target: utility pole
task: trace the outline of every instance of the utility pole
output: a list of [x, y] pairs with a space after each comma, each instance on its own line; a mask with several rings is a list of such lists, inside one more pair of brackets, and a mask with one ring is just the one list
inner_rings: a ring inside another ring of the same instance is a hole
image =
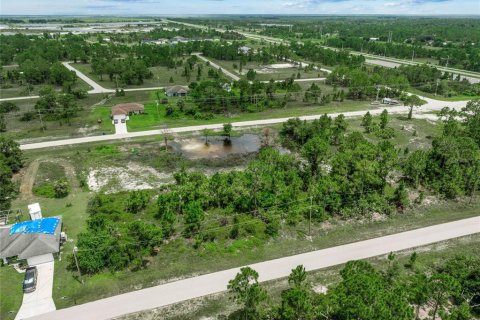
[[439, 83], [439, 79], [437, 79], [436, 83], [435, 96], [437, 96], [437, 92]]
[[40, 109], [37, 109], [38, 114], [41, 124], [42, 130], [45, 131], [45, 127], [43, 122], [42, 115]]
[[414, 60], [414, 56], [415, 52], [413, 49], [412, 56], [412, 63]]
[[312, 214], [313, 198], [314, 197], [310, 196], [310, 202], [309, 219], [309, 230], [308, 232], [310, 238], [311, 236], [311, 224]]
[[447, 61], [445, 67], [448, 67], [449, 61], [449, 55], [447, 55]]
[[381, 87], [377, 86], [377, 91], [376, 100], [374, 101], [378, 101], [379, 96], [380, 88]]
[[82, 285], [84, 285], [84, 281], [82, 277], [81, 272], [79, 267], [77, 255], [78, 249], [76, 246], [74, 246], [73, 251], [75, 261], [76, 265], [79, 275]]

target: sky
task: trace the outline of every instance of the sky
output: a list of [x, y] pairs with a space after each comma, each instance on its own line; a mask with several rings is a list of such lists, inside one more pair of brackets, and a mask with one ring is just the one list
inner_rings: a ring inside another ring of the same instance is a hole
[[181, 15], [216, 14], [397, 14], [420, 15], [480, 15], [480, 0], [388, 0], [384, 1], [376, 0], [0, 0], [0, 14], [5, 15], [152, 15]]

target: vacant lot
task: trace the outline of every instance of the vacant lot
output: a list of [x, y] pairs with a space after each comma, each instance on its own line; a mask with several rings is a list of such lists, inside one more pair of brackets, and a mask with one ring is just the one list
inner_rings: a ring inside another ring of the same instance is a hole
[[114, 89], [118, 87], [121, 88], [138, 88], [161, 87], [176, 85], [187, 85], [193, 81], [200, 81], [208, 79], [207, 72], [208, 74], [208, 68], [203, 61], [199, 61], [197, 64], [203, 67], [201, 76], [197, 79], [197, 67], [193, 69], [190, 79], [182, 75], [184, 68], [182, 65], [175, 68], [170, 68], [159, 66], [149, 68], [153, 75], [153, 77], [149, 79], [144, 79], [143, 84], [137, 85], [127, 85], [123, 86], [119, 81], [118, 86], [115, 78], [109, 79], [108, 75], [103, 75], [101, 77], [93, 73], [90, 64], [84, 64], [80, 63], [72, 64], [72, 66], [79, 70], [102, 86], [106, 88]]

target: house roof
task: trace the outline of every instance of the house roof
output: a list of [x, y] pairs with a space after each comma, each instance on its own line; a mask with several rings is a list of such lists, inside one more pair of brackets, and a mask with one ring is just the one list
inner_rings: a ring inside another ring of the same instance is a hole
[[189, 88], [185, 86], [176, 85], [176, 86], [169, 87], [165, 89], [165, 90], [167, 94], [182, 93], [187, 93], [189, 92]]
[[0, 227], [0, 258], [8, 258], [18, 256], [19, 259], [27, 259], [39, 255], [58, 252], [60, 247], [60, 236], [62, 225], [60, 217], [59, 223], [56, 226], [53, 234], [38, 232], [23, 233], [23, 232], [11, 234], [11, 227], [16, 225]]
[[111, 114], [114, 115], [127, 115], [131, 112], [142, 111], [143, 113], [144, 109], [144, 105], [143, 104], [135, 103], [125, 103], [123, 104], [118, 104], [112, 107]]

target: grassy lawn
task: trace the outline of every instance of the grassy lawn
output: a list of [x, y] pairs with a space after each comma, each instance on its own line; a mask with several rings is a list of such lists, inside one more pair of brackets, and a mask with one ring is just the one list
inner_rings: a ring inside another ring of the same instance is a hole
[[[374, 108], [368, 102], [362, 101], [346, 101], [342, 102], [332, 102], [325, 106], [311, 105], [300, 102], [292, 102], [288, 104], [286, 108], [268, 109], [263, 111], [251, 113], [246, 113], [242, 112], [226, 116], [222, 114], [215, 114], [213, 119], [206, 120], [200, 119], [195, 119], [191, 116], [167, 117], [164, 104], [157, 107], [156, 103], [149, 103], [145, 104], [145, 114], [141, 115], [132, 115], [127, 123], [128, 131], [139, 131], [157, 129], [161, 129], [166, 125], [169, 127], [176, 127], [233, 122], [267, 119], [323, 114], [323, 113], [344, 112], [360, 110], [366, 110]], [[98, 108], [94, 111], [98, 117], [102, 117], [104, 123], [109, 116], [102, 109]], [[175, 105], [175, 99], [171, 99], [171, 103]]]
[[0, 269], [0, 318], [5, 320], [14, 319], [17, 312], [22, 302], [23, 294], [22, 285], [24, 277], [24, 274], [18, 273], [13, 267], [7, 266], [2, 266]]
[[[156, 319], [155, 315], [161, 314], [163, 319], [175, 320], [186, 319], [192, 319], [219, 318], [222, 316], [227, 316], [238, 309], [240, 307], [232, 302], [229, 295], [225, 293], [218, 294], [183, 302], [166, 307], [141, 312], [134, 314], [124, 316], [119, 319], [125, 320]], [[409, 257], [413, 251], [417, 251], [418, 255], [416, 262], [416, 267], [420, 270], [427, 270], [444, 261], [459, 255], [480, 255], [480, 235], [477, 234], [417, 248], [414, 250], [407, 250], [396, 253], [396, 259], [402, 267], [408, 261]], [[317, 285], [329, 286], [333, 285], [341, 280], [339, 273], [344, 265], [339, 265], [317, 271], [309, 272], [307, 280], [313, 287]], [[289, 287], [288, 283], [286, 279], [282, 279], [263, 283], [262, 285], [268, 292], [273, 302], [279, 303], [281, 300], [281, 292]], [[378, 269], [385, 269], [388, 265], [387, 258], [383, 256], [371, 258], [366, 260]]]

